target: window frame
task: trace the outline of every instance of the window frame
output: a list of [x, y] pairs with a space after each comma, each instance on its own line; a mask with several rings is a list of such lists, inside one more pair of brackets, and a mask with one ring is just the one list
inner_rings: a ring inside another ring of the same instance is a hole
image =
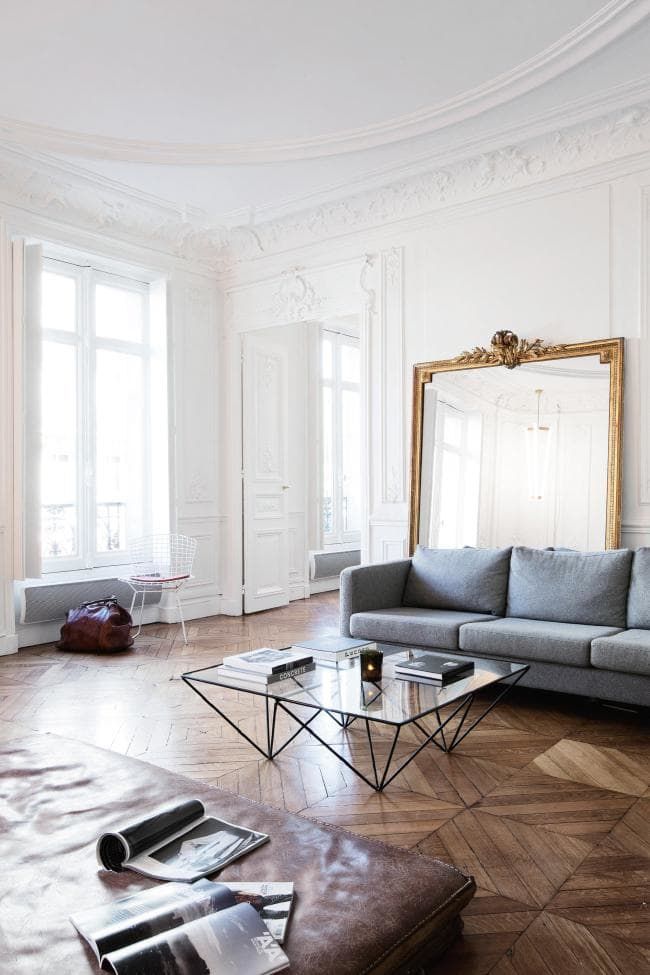
[[[77, 385], [76, 408], [76, 442], [77, 536], [78, 548], [75, 556], [42, 556], [42, 576], [128, 564], [128, 519], [126, 549], [114, 552], [97, 552], [97, 495], [96, 484], [97, 468], [96, 445], [96, 353], [103, 350], [138, 356], [142, 364], [144, 410], [141, 419], [142, 443], [150, 443], [151, 415], [151, 371], [154, 352], [151, 340], [150, 283], [85, 263], [81, 266], [47, 253], [43, 255], [42, 270], [75, 279], [77, 288], [76, 300], [75, 331], [69, 331], [41, 327], [41, 343], [52, 341], [76, 348], [76, 375]], [[142, 337], [138, 342], [96, 335], [95, 289], [98, 284], [104, 284], [140, 294], [142, 302]], [[148, 535], [152, 530], [151, 506], [146, 500], [151, 498], [152, 480], [152, 457], [144, 450], [139, 521], [141, 528], [138, 534]]]
[[[320, 494], [321, 510], [320, 527], [322, 547], [334, 547], [349, 544], [357, 544], [361, 542], [361, 524], [358, 530], [345, 531], [343, 455], [343, 426], [342, 407], [343, 393], [347, 391], [356, 392], [359, 398], [359, 410], [361, 410], [361, 376], [357, 382], [342, 379], [341, 350], [342, 346], [348, 346], [356, 349], [360, 356], [360, 341], [358, 337], [347, 333], [331, 330], [324, 326], [320, 328], [319, 345], [319, 388], [321, 419], [321, 463]], [[332, 493], [332, 532], [325, 532], [323, 525], [324, 503], [323, 466], [323, 452], [325, 439], [323, 429], [324, 412], [323, 407], [323, 392], [324, 388], [330, 388], [332, 396], [332, 472], [333, 476]], [[332, 343], [332, 362], [331, 377], [327, 378], [323, 375], [322, 362], [322, 350], [325, 339]]]

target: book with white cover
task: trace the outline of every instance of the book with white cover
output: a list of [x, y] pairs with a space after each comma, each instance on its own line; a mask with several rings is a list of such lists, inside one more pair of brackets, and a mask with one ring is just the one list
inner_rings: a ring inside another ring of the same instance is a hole
[[219, 668], [219, 672], [220, 678], [229, 678], [232, 680], [241, 680], [246, 682], [263, 686], [268, 686], [292, 678], [298, 677], [315, 669], [315, 663], [311, 662], [306, 664], [292, 668], [293, 669], [270, 675], [261, 674], [256, 671], [250, 671], [243, 668], [233, 667], [224, 663]]
[[327, 636], [323, 637], [317, 637], [296, 643], [292, 649], [299, 651], [307, 650], [313, 654], [314, 659], [318, 662], [339, 662], [359, 656], [362, 650], [367, 648], [372, 649], [376, 648], [376, 643], [357, 639], [339, 636]]
[[229, 655], [223, 658], [223, 663], [230, 667], [258, 673], [270, 676], [294, 669], [312, 662], [312, 655], [301, 648], [287, 647], [279, 650], [266, 647], [239, 654]]

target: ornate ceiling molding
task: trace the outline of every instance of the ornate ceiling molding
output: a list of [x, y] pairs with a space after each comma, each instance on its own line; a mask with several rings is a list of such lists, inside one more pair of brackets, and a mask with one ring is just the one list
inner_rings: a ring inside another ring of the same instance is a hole
[[650, 0], [608, 0], [596, 13], [535, 56], [483, 84], [445, 101], [398, 117], [370, 125], [305, 139], [212, 144], [194, 144], [122, 139], [94, 133], [83, 133], [7, 118], [0, 119], [0, 138], [8, 142], [46, 152], [131, 162], [171, 164], [229, 165], [295, 161], [362, 151], [429, 134], [498, 107], [556, 78], [604, 48], [650, 15]]
[[182, 211], [179, 207], [37, 154], [0, 146], [0, 200], [65, 224], [98, 233], [108, 234], [216, 271], [224, 271], [238, 263], [319, 242], [334, 237], [372, 230], [390, 223], [417, 218], [444, 208], [463, 205], [605, 164], [611, 164], [631, 156], [650, 153], [650, 101], [577, 124], [553, 130], [519, 144], [510, 144], [465, 158], [420, 174], [268, 221], [231, 227], [214, 223], [199, 210]]

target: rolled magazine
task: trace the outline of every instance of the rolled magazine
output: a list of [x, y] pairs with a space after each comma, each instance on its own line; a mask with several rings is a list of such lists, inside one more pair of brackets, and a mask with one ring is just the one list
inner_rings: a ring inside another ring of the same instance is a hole
[[194, 799], [161, 809], [151, 815], [128, 826], [100, 835], [96, 850], [98, 862], [107, 869], [115, 871], [130, 869], [156, 879], [190, 882], [217, 872], [234, 860], [270, 840], [268, 835], [206, 815], [204, 806], [199, 800]]

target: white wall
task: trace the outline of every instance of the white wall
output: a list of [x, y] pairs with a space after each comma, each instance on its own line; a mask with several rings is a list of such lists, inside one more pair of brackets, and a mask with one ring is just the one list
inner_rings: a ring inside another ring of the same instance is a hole
[[[414, 362], [450, 357], [469, 347], [488, 344], [493, 331], [508, 327], [524, 337], [560, 343], [624, 335], [626, 340], [623, 545], [650, 544], [650, 485], [648, 407], [649, 362], [647, 308], [648, 273], [645, 239], [649, 223], [650, 155], [644, 167], [632, 156], [627, 167], [592, 166], [566, 177], [532, 180], [526, 189], [508, 190], [413, 219], [395, 221], [377, 230], [355, 233], [353, 229], [339, 237], [241, 265], [223, 280], [229, 309], [225, 328], [237, 331], [259, 321], [308, 320], [318, 310], [360, 310], [363, 323], [361, 341], [369, 382], [366, 412], [368, 507], [363, 557], [372, 561], [397, 558], [406, 553], [411, 374]], [[307, 295], [305, 303], [275, 300], [287, 281], [294, 281], [294, 291]], [[236, 521], [236, 509], [227, 514]]]

